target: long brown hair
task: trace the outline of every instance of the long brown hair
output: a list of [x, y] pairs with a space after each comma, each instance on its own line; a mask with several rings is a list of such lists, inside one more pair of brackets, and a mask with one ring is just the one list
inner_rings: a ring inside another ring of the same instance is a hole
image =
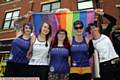
[[52, 29], [50, 24], [47, 22], [43, 22], [40, 28], [39, 33], [40, 35], [41, 33], [41, 31], [44, 23], [48, 24], [49, 28], [49, 32], [46, 36], [46, 42], [45, 46], [47, 47], [48, 46], [47, 42], [50, 37], [52, 33]]
[[57, 37], [60, 32], [64, 32], [65, 34], [65, 38], [63, 42], [64, 47], [69, 49], [70, 47], [70, 45], [67, 34], [67, 31], [63, 29], [59, 29], [61, 30], [58, 30], [52, 43], [52, 47], [57, 47], [58, 45], [58, 37]]

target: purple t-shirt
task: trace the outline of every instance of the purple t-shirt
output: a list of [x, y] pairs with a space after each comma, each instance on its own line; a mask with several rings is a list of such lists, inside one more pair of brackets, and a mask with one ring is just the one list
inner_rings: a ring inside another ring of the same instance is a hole
[[9, 62], [21, 63], [26, 64], [28, 63], [28, 60], [26, 56], [28, 50], [30, 45], [30, 39], [26, 40], [21, 37], [23, 36], [21, 36], [19, 37], [12, 42], [11, 50], [10, 53], [10, 57], [8, 61]]

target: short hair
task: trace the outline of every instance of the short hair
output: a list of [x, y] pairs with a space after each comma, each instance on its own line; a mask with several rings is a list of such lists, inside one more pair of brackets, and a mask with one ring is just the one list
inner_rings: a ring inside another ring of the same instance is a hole
[[83, 22], [79, 20], [76, 20], [73, 25], [75, 27], [77, 25], [81, 25], [83, 28]]
[[31, 31], [31, 34], [33, 30], [33, 26], [32, 22], [26, 22], [23, 26], [23, 32], [25, 32], [25, 27], [26, 25], [30, 27]]
[[102, 28], [102, 26], [100, 25], [101, 24], [96, 21], [92, 22], [94, 23], [89, 23], [88, 26], [87, 30], [90, 34], [91, 26], [93, 26], [97, 28], [99, 28], [101, 34]]

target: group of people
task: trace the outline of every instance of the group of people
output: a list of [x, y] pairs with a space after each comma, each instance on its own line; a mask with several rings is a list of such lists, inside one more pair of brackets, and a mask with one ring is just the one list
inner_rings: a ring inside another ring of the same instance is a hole
[[[93, 23], [89, 24], [88, 29], [88, 30], [92, 35], [92, 40], [87, 37], [83, 35], [84, 28], [83, 23], [82, 21], [78, 20], [76, 20], [73, 24], [74, 29], [74, 33], [75, 33], [71, 39], [67, 37], [67, 31], [63, 29], [58, 30], [54, 38], [54, 40], [51, 36], [52, 32], [51, 25], [47, 22], [43, 22], [43, 23], [40, 28], [39, 33], [38, 35], [32, 35], [32, 37], [31, 38], [31, 34], [33, 30], [33, 24], [30, 22], [28, 22], [23, 25], [22, 30], [22, 34], [15, 39], [12, 43], [11, 51], [10, 52], [10, 56], [7, 62], [7, 64], [5, 72], [5, 76], [10, 77], [40, 77], [40, 80], [91, 80], [92, 76], [92, 72], [89, 60], [94, 52], [94, 49], [96, 49], [99, 55], [100, 67], [100, 72], [101, 80], [120, 80], [119, 73], [120, 75], [120, 68], [119, 57], [116, 52], [109, 37], [101, 33], [102, 31], [98, 24], [97, 23]], [[105, 12], [96, 11], [97, 14], [102, 15], [111, 21], [105, 31], [104, 30], [105, 34], [109, 34], [111, 30], [112, 26], [114, 26], [116, 21], [112, 16], [105, 14], [103, 13]], [[28, 17], [30, 15], [26, 15], [24, 16], [19, 18], [14, 22], [24, 19]], [[17, 29], [21, 29], [21, 28], [19, 28], [15, 25]]]

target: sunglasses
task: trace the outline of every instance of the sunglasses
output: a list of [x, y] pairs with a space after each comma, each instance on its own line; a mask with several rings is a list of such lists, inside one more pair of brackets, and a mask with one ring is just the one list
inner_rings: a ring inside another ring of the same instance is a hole
[[25, 27], [25, 29], [32, 29], [29, 27]]
[[75, 27], [73, 28], [77, 30], [78, 29], [83, 29], [82, 25], [81, 27]]

